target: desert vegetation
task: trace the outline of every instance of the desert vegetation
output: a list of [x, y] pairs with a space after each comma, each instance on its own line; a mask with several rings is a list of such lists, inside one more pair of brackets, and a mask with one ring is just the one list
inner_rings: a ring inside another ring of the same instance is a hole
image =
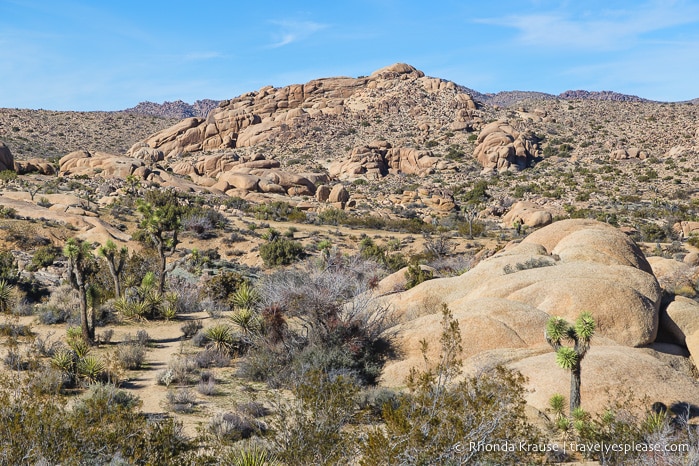
[[[699, 288], [699, 203], [696, 198], [696, 114], [695, 105], [551, 98], [537, 94], [481, 95], [399, 64], [351, 82], [330, 79], [304, 97], [306, 105], [289, 109], [288, 87], [232, 99], [210, 110], [227, 145], [215, 149], [210, 128], [188, 127], [186, 149], [171, 120], [126, 113], [90, 113], [0, 110], [0, 161], [7, 169], [0, 172], [0, 425], [0, 464], [537, 464], [593, 460], [603, 464], [690, 464], [699, 452], [696, 427]], [[251, 116], [231, 140], [230, 111], [269, 113], [265, 132]], [[642, 445], [632, 451], [570, 449], [572, 445]], [[90, 146], [78, 128], [94, 130]]]

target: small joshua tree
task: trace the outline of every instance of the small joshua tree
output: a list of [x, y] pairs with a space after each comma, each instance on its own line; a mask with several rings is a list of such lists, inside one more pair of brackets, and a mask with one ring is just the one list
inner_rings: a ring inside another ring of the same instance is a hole
[[99, 247], [98, 252], [106, 261], [111, 275], [113, 279], [115, 288], [115, 297], [118, 298], [122, 297], [121, 284], [120, 276], [128, 256], [128, 250], [125, 246], [117, 250], [117, 246], [111, 239], [107, 241], [105, 246]]
[[63, 249], [63, 253], [68, 259], [68, 274], [71, 286], [78, 291], [80, 299], [81, 331], [83, 339], [87, 342], [94, 342], [95, 318], [95, 313], [93, 309], [91, 321], [88, 321], [88, 293], [89, 285], [87, 282], [92, 276], [95, 271], [95, 266], [90, 243], [74, 238], [70, 238], [66, 243]]
[[[551, 317], [546, 324], [545, 338], [555, 351], [557, 364], [562, 368], [571, 372], [570, 402], [570, 414], [580, 407], [581, 363], [590, 346], [590, 342], [595, 330], [595, 320], [589, 312], [583, 312], [578, 317], [574, 325], [569, 324], [566, 320], [560, 317]], [[573, 347], [566, 346], [561, 343], [565, 339], [572, 341]]]

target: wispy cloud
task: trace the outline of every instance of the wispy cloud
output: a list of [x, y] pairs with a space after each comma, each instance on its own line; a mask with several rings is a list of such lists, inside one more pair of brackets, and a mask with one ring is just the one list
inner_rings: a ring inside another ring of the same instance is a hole
[[273, 25], [277, 26], [279, 30], [273, 34], [273, 43], [268, 46], [271, 48], [275, 48], [282, 47], [307, 38], [313, 34], [328, 27], [327, 25], [311, 21], [287, 21], [270, 21]]
[[193, 52], [186, 53], [183, 57], [185, 61], [205, 61], [220, 58], [223, 56], [221, 53], [214, 51], [199, 51]]
[[585, 11], [574, 11], [566, 9], [533, 14], [514, 15], [498, 18], [490, 18], [475, 20], [480, 23], [516, 29], [519, 33], [516, 39], [518, 45], [559, 49], [572, 48], [577, 50], [600, 51], [627, 49], [639, 43], [645, 35], [675, 27], [699, 22], [699, 6], [690, 2], [674, 1], [651, 1], [632, 10], [610, 9], [595, 12]]

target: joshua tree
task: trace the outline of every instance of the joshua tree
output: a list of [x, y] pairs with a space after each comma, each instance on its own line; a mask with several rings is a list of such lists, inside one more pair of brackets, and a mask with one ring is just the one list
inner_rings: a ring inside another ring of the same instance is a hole
[[100, 246], [98, 250], [99, 255], [105, 258], [111, 275], [113, 279], [115, 288], [115, 297], [118, 298], [122, 297], [120, 278], [120, 276], [128, 256], [128, 249], [124, 246], [117, 250], [116, 244], [111, 239], [107, 241], [106, 246]]
[[178, 234], [181, 228], [181, 218], [184, 210], [174, 192], [152, 190], [145, 193], [145, 200], [137, 200], [138, 210], [143, 216], [140, 226], [143, 232], [145, 232], [156, 249], [160, 260], [159, 280], [158, 293], [164, 293], [165, 281], [167, 271], [167, 257], [173, 255], [176, 247], [179, 243]]
[[91, 322], [88, 322], [88, 286], [87, 281], [94, 271], [94, 258], [92, 254], [90, 244], [75, 238], [71, 238], [66, 243], [63, 249], [63, 253], [68, 259], [68, 273], [70, 281], [72, 287], [78, 291], [80, 302], [81, 324], [82, 337], [86, 342], [90, 342], [94, 341], [95, 320], [95, 313], [93, 309]]
[[[561, 368], [571, 371], [570, 404], [571, 415], [575, 409], [580, 407], [581, 363], [589, 348], [591, 339], [595, 330], [595, 320], [589, 312], [583, 312], [578, 317], [574, 325], [569, 324], [566, 320], [560, 317], [551, 317], [546, 324], [545, 337], [548, 343], [552, 346], [556, 353], [556, 361]], [[572, 347], [561, 344], [562, 339], [568, 339], [574, 343]]]

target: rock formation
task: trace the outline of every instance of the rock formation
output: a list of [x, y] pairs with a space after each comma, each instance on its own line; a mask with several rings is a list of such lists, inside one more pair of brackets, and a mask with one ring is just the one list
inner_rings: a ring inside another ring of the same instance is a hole
[[413, 148], [394, 148], [386, 141], [373, 141], [367, 145], [355, 147], [351, 152], [348, 158], [333, 163], [328, 167], [329, 176], [343, 180], [353, 180], [360, 176], [373, 181], [391, 173], [395, 174], [400, 173], [408, 175], [412, 174], [423, 176], [433, 173], [438, 170], [453, 170], [457, 166], [454, 162], [435, 156], [430, 150], [420, 150]]
[[503, 171], [514, 169], [521, 170], [527, 167], [532, 159], [538, 155], [539, 148], [537, 138], [530, 132], [518, 132], [505, 120], [498, 120], [487, 125], [482, 129], [477, 139], [478, 145], [474, 152], [474, 157], [481, 163], [484, 172]]
[[98, 174], [104, 178], [115, 177], [124, 179], [133, 173], [136, 169], [145, 165], [143, 161], [135, 158], [119, 156], [102, 152], [91, 153], [87, 151], [81, 150], [67, 154], [59, 160], [59, 172], [61, 176], [74, 175], [82, 175], [93, 176]]
[[[304, 84], [297, 84], [280, 88], [266, 86], [255, 92], [247, 93], [230, 100], [223, 101], [204, 118], [194, 117], [188, 118], [173, 126], [152, 135], [143, 142], [150, 148], [161, 150], [166, 158], [189, 152], [253, 146], [289, 131], [292, 126], [306, 122], [316, 117], [341, 115], [346, 113], [366, 111], [369, 107], [381, 112], [398, 112], [405, 103], [400, 98], [389, 95], [388, 91], [406, 81], [410, 81], [427, 93], [444, 93], [450, 96], [449, 108], [454, 112], [452, 120], [464, 119], [477, 106], [472, 98], [457, 89], [454, 83], [424, 76], [422, 72], [408, 65], [399, 63], [374, 72], [368, 77], [353, 78], [343, 77], [317, 79]], [[135, 148], [128, 153], [133, 156]]]
[[[639, 249], [625, 234], [606, 224], [590, 220], [564, 220], [538, 230], [519, 243], [514, 243], [460, 276], [431, 280], [406, 291], [385, 298], [400, 322], [396, 328], [404, 355], [402, 359], [387, 366], [383, 376], [383, 384], [401, 385], [409, 369], [422, 364], [420, 341], [425, 338], [429, 345], [429, 355], [435, 356], [439, 349], [439, 302], [446, 303], [460, 324], [464, 343], [465, 366], [469, 371], [500, 363], [507, 363], [530, 376], [530, 402], [540, 409], [545, 409], [548, 398], [557, 391], [566, 393], [567, 374], [556, 367], [553, 354], [543, 337], [543, 329], [548, 317], [556, 315], [573, 321], [581, 311], [591, 311], [599, 327], [583, 370], [585, 374], [595, 373], [599, 378], [603, 367], [608, 375], [593, 382], [594, 376], [584, 374], [583, 397], [588, 408], [600, 409], [604, 402], [604, 388], [610, 378], [619, 377], [618, 382], [636, 390], [638, 385], [636, 380], [623, 381], [623, 375], [653, 370], [653, 383], [662, 384], [636, 393], [653, 395], [655, 401], [673, 402], [672, 397], [690, 397], [693, 403], [699, 401], [694, 380], [678, 373], [663, 381], [663, 375], [675, 371], [654, 355], [654, 349], [639, 349], [656, 343], [659, 325], [670, 328], [671, 324], [659, 322], [662, 292], [649, 264]], [[683, 301], [682, 311], [669, 308], [668, 314], [680, 322], [672, 332], [675, 338], [668, 344], [678, 355], [682, 352], [681, 345], [690, 346], [699, 333], [689, 322], [699, 307]]]
[[14, 170], [14, 158], [9, 148], [0, 140], [0, 171], [5, 170]]
[[531, 228], [539, 228], [550, 224], [553, 219], [551, 212], [537, 205], [530, 202], [521, 201], [514, 204], [508, 212], [508, 213], [503, 216], [503, 222], [506, 228], [511, 228], [517, 222]]
[[646, 151], [636, 148], [628, 148], [624, 149], [617, 149], [612, 151], [610, 155], [610, 159], [615, 160], [638, 159], [642, 160], [647, 159], [648, 155]]

